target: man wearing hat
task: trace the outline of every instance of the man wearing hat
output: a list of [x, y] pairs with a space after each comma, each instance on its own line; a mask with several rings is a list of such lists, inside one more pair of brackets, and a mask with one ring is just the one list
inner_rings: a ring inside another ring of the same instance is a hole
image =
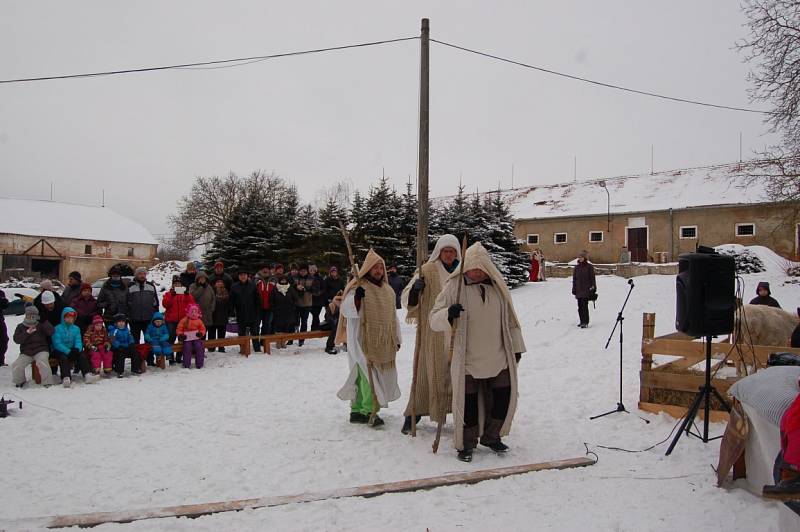
[[127, 296], [127, 306], [129, 313], [129, 319], [131, 334], [138, 345], [141, 336], [148, 326], [152, 318], [152, 315], [159, 310], [159, 301], [156, 287], [154, 283], [147, 280], [147, 270], [143, 267], [137, 267], [134, 273], [134, 279], [128, 287]]
[[44, 288], [50, 287], [47, 289], [43, 289], [41, 293], [34, 299], [33, 303], [39, 312], [40, 321], [46, 321], [54, 327], [61, 323], [61, 314], [65, 306], [59, 294], [52, 291], [52, 283], [48, 281], [43, 281], [40, 286]]
[[12, 379], [17, 388], [22, 388], [26, 381], [26, 369], [32, 362], [36, 364], [42, 379], [42, 384], [48, 386], [51, 382], [49, 360], [50, 341], [54, 330], [50, 323], [46, 322], [40, 323], [38, 309], [32, 305], [25, 307], [25, 316], [23, 322], [17, 325], [13, 338], [15, 343], [20, 345], [20, 353], [18, 357], [12, 364]]
[[217, 280], [220, 279], [222, 280], [227, 290], [230, 291], [233, 283], [233, 279], [229, 274], [225, 272], [224, 263], [220, 261], [216, 261], [214, 265], [213, 272], [209, 276], [208, 281], [211, 286], [214, 286]]
[[588, 261], [588, 252], [584, 250], [579, 253], [576, 266], [573, 272], [572, 294], [574, 295], [578, 303], [579, 322], [578, 327], [583, 328], [587, 328], [589, 324], [589, 302], [596, 290], [595, 270], [593, 265]]
[[78, 297], [83, 289], [81, 288], [82, 282], [82, 277], [79, 271], [74, 271], [69, 274], [66, 287], [61, 295], [63, 300], [66, 305], [70, 305], [74, 299]]
[[396, 295], [396, 309], [402, 309], [401, 297], [407, 281], [408, 280], [399, 275], [396, 262], [392, 262], [388, 267], [387, 273], [389, 285], [392, 287]]

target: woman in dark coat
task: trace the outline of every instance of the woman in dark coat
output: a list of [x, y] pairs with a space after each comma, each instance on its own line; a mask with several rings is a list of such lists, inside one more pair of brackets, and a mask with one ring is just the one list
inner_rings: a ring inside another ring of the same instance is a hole
[[572, 294], [576, 297], [578, 304], [579, 323], [578, 327], [583, 328], [587, 328], [589, 323], [589, 311], [588, 304], [590, 299], [596, 291], [596, 283], [594, 266], [588, 260], [588, 251], [582, 250], [578, 257], [578, 262], [573, 273]]
[[[230, 314], [230, 299], [229, 292], [225, 284], [224, 279], [218, 278], [214, 284], [215, 299], [214, 308], [212, 315], [212, 322], [210, 326], [207, 326], [208, 336], [209, 340], [220, 338], [225, 338], [228, 321]], [[225, 352], [225, 347], [220, 347], [219, 352]], [[213, 348], [208, 351], [214, 351]]]
[[[295, 287], [290, 284], [287, 276], [281, 275], [274, 289], [270, 295], [270, 305], [273, 312], [273, 326], [276, 334], [283, 333], [291, 333], [296, 331], [296, 319], [295, 300], [297, 296]], [[280, 349], [285, 347], [286, 342], [278, 342], [276, 346]]]
[[[238, 273], [238, 281], [233, 284], [230, 291], [230, 299], [231, 307], [235, 315], [239, 336], [250, 336], [258, 334], [255, 329], [258, 318], [258, 311], [260, 303], [256, 285], [249, 277], [249, 272], [241, 270]], [[259, 340], [253, 339], [253, 351], [260, 352], [261, 350]]]

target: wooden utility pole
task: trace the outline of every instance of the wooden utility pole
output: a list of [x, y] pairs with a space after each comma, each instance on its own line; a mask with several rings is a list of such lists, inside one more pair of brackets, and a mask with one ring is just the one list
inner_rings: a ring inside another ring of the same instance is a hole
[[421, 51], [420, 74], [419, 145], [418, 190], [417, 194], [418, 202], [417, 236], [416, 249], [416, 261], [418, 268], [427, 260], [428, 252], [428, 232], [429, 158], [429, 38], [430, 32], [429, 19], [423, 18], [421, 22]]

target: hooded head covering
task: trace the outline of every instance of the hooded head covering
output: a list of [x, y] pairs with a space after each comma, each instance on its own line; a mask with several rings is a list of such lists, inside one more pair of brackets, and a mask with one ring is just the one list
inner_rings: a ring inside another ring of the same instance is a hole
[[92, 321], [92, 325], [97, 324], [99, 323], [102, 324], [103, 322], [103, 318], [98, 314], [97, 314], [93, 317]]
[[[384, 268], [383, 278], [382, 279], [383, 283], [388, 283], [388, 278], [384, 259], [374, 251], [371, 247], [361, 266], [356, 275], [346, 286], [342, 295], [342, 302], [346, 299], [351, 290], [354, 290], [367, 275], [372, 268], [377, 264], [383, 264]], [[345, 343], [347, 340], [346, 323], [347, 319], [339, 319], [338, 324], [336, 338], [336, 343]]]
[[25, 307], [25, 316], [23, 322], [24, 326], [31, 327], [35, 325], [39, 322], [40, 317], [38, 309], [33, 305], [29, 305]]
[[92, 291], [92, 287], [91, 284], [87, 283], [82, 283], [80, 287], [80, 291], [82, 294], [82, 292], [87, 290], [90, 292]]
[[41, 303], [45, 305], [50, 304], [54, 304], [55, 302], [55, 297], [52, 291], [47, 290], [42, 292], [41, 301]]
[[151, 319], [151, 323], [157, 321], [155, 320], [159, 320], [164, 321], [165, 319], [164, 314], [160, 312], [155, 312], [152, 317]]
[[75, 318], [77, 317], [77, 313], [74, 308], [68, 306], [63, 309], [61, 316], [62, 322], [63, 323], [65, 322], [65, 318], [69, 315], [71, 315]]
[[763, 281], [758, 283], [756, 290], [756, 295], [759, 295], [758, 292], [762, 288], [766, 290], [768, 296], [771, 296], [771, 292], [769, 282], [768, 282]]
[[451, 234], [445, 234], [438, 239], [435, 246], [428, 259], [428, 262], [432, 263], [439, 259], [442, 249], [449, 247], [456, 250], [457, 258], [459, 262], [462, 260], [461, 253], [461, 246], [457, 237]]
[[187, 308], [187, 317], [191, 319], [199, 319], [203, 316], [199, 305], [195, 304], [190, 304]]
[[196, 280], [198, 280], [202, 278], [206, 279], [206, 281], [208, 280], [208, 276], [206, 272], [202, 270], [198, 270], [196, 276]]
[[[475, 269], [481, 270], [488, 276], [492, 283], [496, 288], [507, 305], [509, 310], [509, 321], [511, 326], [519, 327], [519, 321], [514, 308], [510, 292], [502, 275], [494, 264], [488, 252], [480, 242], [477, 242], [467, 249], [463, 265], [464, 272]], [[450, 278], [457, 278], [460, 274], [460, 268], [451, 274]]]

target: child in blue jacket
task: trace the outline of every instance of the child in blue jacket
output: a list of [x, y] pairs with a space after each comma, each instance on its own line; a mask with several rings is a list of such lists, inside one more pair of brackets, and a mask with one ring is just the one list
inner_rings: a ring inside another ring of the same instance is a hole
[[128, 327], [127, 318], [124, 314], [116, 314], [113, 319], [113, 324], [108, 326], [108, 334], [112, 344], [114, 370], [116, 371], [118, 378], [122, 378], [125, 370], [125, 358], [131, 358], [131, 371], [135, 374], [141, 374], [141, 357], [139, 353], [136, 349], [136, 343]]
[[77, 316], [76, 311], [71, 307], [65, 307], [61, 314], [61, 322], [55, 327], [52, 339], [53, 355], [58, 361], [63, 387], [71, 387], [70, 373], [71, 365], [76, 365], [80, 370], [86, 383], [93, 383], [100, 377], [93, 374], [91, 364], [83, 349], [83, 341], [80, 329], [75, 323]]
[[164, 315], [160, 312], [155, 312], [146, 330], [144, 337], [146, 342], [150, 344], [153, 356], [155, 357], [157, 366], [163, 369], [166, 366], [165, 361], [168, 360], [170, 365], [174, 365], [174, 357], [172, 348], [172, 344], [169, 340], [170, 333], [165, 321]]

